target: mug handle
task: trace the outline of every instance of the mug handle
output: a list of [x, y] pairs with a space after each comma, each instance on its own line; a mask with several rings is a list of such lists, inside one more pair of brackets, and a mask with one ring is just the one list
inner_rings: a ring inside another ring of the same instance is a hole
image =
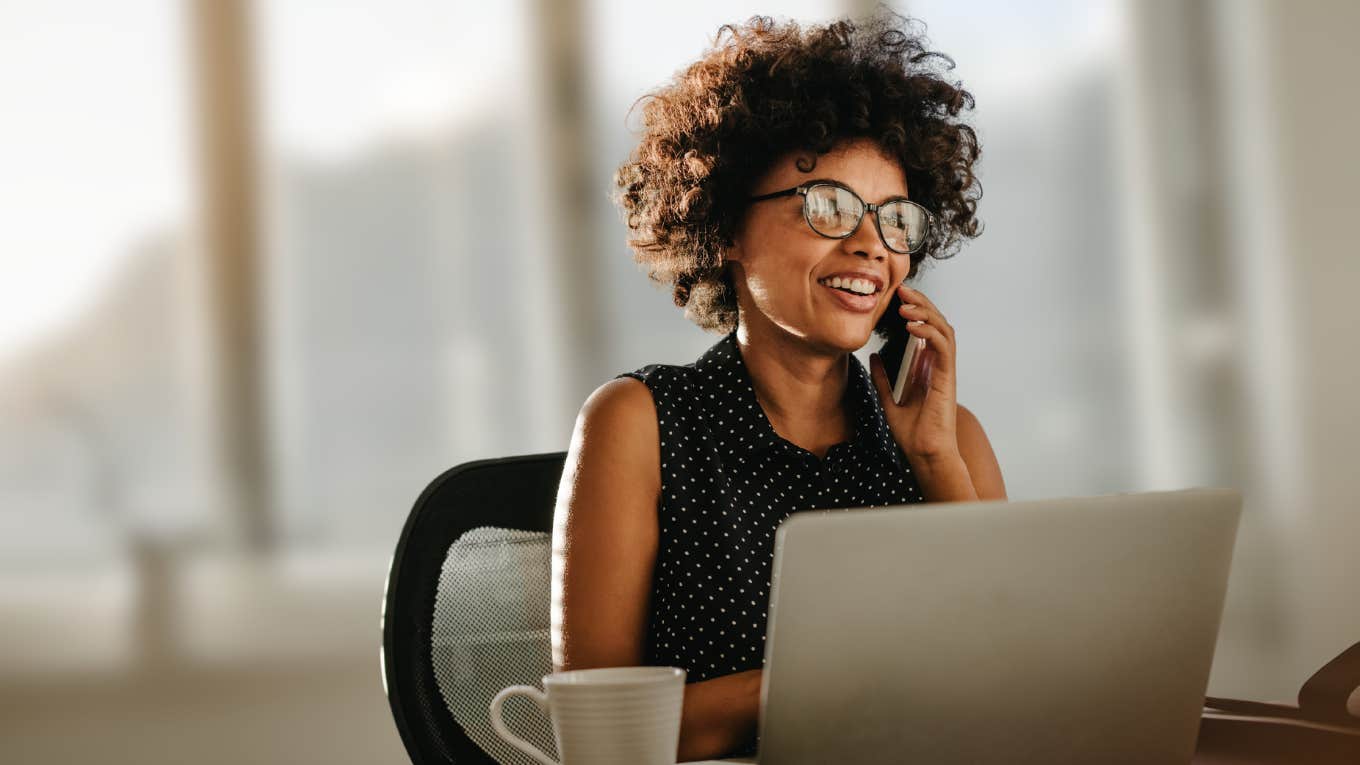
[[517, 685], [504, 688], [491, 700], [489, 711], [489, 720], [495, 732], [511, 745], [520, 750], [543, 765], [560, 765], [546, 754], [532, 744], [511, 732], [504, 723], [501, 716], [502, 705], [510, 696], [519, 695], [529, 698], [546, 712], [547, 708], [547, 699], [545, 694], [532, 686]]

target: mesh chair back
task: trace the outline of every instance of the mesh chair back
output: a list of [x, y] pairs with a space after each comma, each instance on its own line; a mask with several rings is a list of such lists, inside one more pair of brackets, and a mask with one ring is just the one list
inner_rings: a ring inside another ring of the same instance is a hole
[[[399, 540], [389, 572], [384, 605], [382, 667], [389, 704], [405, 747], [415, 765], [433, 763], [531, 765], [530, 759], [504, 743], [490, 728], [487, 715], [491, 696], [509, 684], [540, 685], [541, 677], [551, 671], [549, 628], [550, 533], [554, 503], [566, 453], [560, 452], [469, 462], [450, 469], [431, 482], [415, 503]], [[549, 721], [529, 700], [511, 699], [504, 708], [507, 725], [553, 756], [555, 747]]]

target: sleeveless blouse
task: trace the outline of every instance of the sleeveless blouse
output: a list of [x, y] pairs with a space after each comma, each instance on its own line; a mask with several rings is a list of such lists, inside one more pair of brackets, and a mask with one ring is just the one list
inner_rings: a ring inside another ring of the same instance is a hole
[[617, 376], [631, 376], [647, 385], [655, 402], [660, 440], [661, 493], [658, 504], [659, 540], [644, 657], [647, 664], [682, 667], [689, 683], [762, 667], [776, 528], [782, 520], [797, 512], [815, 509], [872, 507], [924, 502], [923, 492], [892, 435], [870, 376], [855, 356], [850, 355], [845, 407], [855, 432], [851, 440], [834, 444], [823, 459], [777, 435], [758, 401], [733, 331], [687, 365], [652, 364]]

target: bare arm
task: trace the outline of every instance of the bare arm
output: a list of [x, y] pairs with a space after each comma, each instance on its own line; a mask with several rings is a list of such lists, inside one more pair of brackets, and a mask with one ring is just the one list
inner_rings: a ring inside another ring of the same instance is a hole
[[1007, 500], [1007, 495], [999, 464], [981, 424], [972, 412], [960, 404], [957, 409], [958, 452], [912, 464], [927, 502], [955, 502], [985, 500]]
[[650, 393], [641, 382], [621, 377], [603, 385], [587, 399], [577, 419], [558, 492], [553, 527], [551, 636], [555, 669], [640, 665], [643, 659], [643, 645], [659, 531], [655, 507], [660, 492], [659, 437]]
[[[551, 634], [554, 669], [558, 671], [596, 667], [641, 665], [644, 658], [644, 645], [659, 535], [656, 507], [660, 494], [660, 442], [655, 410], [650, 392], [641, 381], [620, 377], [601, 386], [587, 399], [577, 419], [558, 492], [553, 528]], [[760, 672], [755, 670], [686, 685], [679, 750], [681, 760], [712, 758], [730, 752], [754, 734], [758, 712]]]
[[962, 405], [958, 405], [958, 429], [960, 450], [979, 499], [986, 500], [1000, 499], [1007, 500], [1007, 494], [999, 463], [981, 424], [975, 415]]

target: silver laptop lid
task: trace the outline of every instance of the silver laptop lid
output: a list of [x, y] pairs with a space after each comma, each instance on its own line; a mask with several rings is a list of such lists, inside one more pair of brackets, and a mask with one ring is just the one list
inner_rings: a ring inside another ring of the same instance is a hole
[[762, 694], [760, 762], [764, 765], [878, 762], [981, 763], [1188, 763], [1192, 755], [1220, 620], [1241, 504], [1241, 493], [1230, 489], [1196, 489], [1031, 501], [955, 503], [800, 513], [784, 521], [777, 534]]

